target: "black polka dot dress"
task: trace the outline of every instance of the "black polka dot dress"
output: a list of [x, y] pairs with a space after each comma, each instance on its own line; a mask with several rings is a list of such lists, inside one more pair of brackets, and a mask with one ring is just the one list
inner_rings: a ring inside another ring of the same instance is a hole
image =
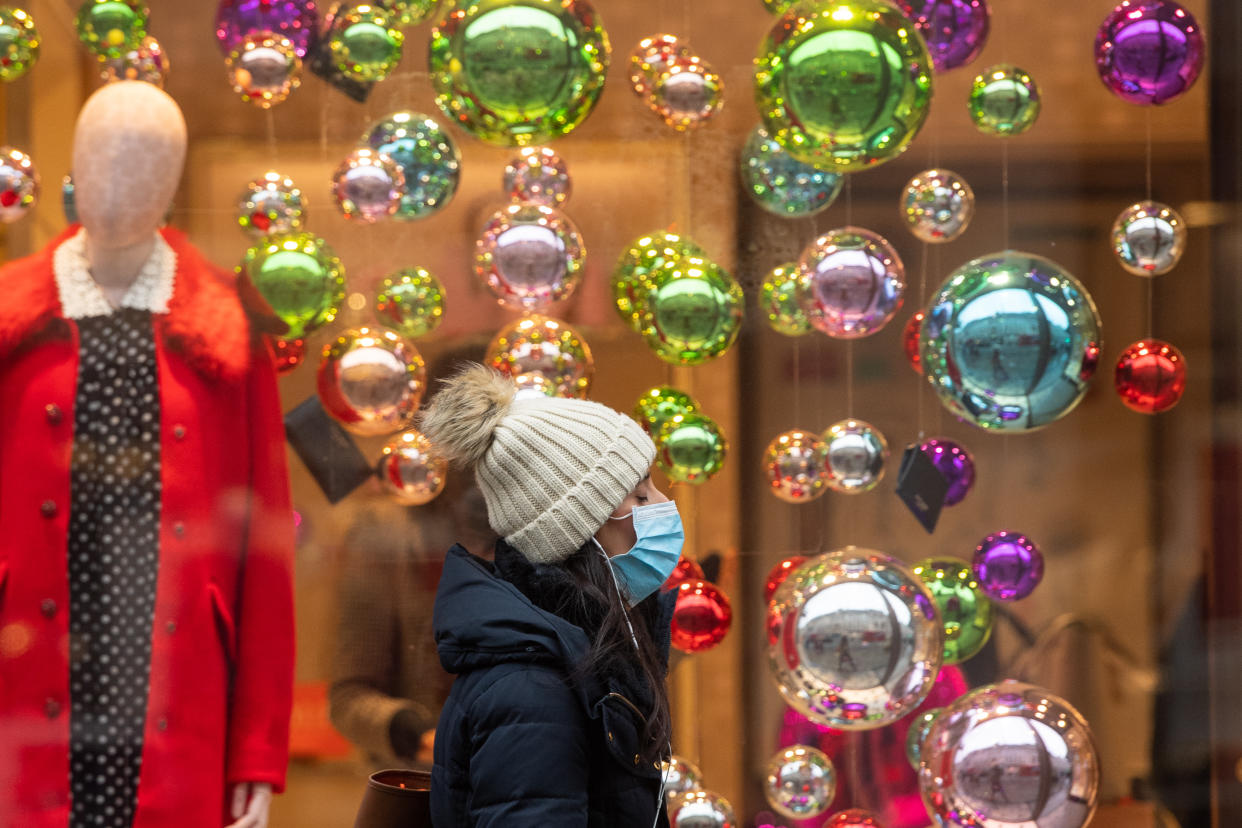
[[160, 399], [151, 312], [123, 307], [111, 313], [78, 319], [79, 355], [71, 477], [71, 510], [67, 543], [70, 605], [70, 752], [71, 828], [132, 828], [141, 768], [151, 654], [151, 638], [158, 568], [161, 495], [160, 472]]

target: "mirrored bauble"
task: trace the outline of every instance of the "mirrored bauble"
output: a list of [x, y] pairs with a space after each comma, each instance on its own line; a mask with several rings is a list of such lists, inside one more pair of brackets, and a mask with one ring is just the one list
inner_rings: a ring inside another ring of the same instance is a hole
[[38, 198], [40, 190], [40, 179], [32, 160], [28, 154], [11, 146], [2, 146], [0, 150], [0, 223], [9, 224], [16, 222], [25, 216]]
[[226, 67], [233, 90], [241, 96], [242, 100], [267, 109], [284, 101], [301, 83], [302, 60], [297, 54], [291, 41], [286, 38], [262, 32], [246, 35], [239, 47], [226, 57]]
[[424, 505], [438, 496], [444, 489], [448, 472], [448, 461], [435, 455], [430, 442], [422, 433], [414, 429], [407, 429], [394, 437], [384, 446], [378, 466], [378, 475], [385, 493], [402, 505], [413, 506]]
[[305, 339], [274, 339], [272, 343], [277, 373], [282, 374], [289, 373], [304, 362], [307, 349]]
[[833, 203], [843, 187], [844, 175], [829, 169], [821, 169], [797, 159], [772, 138], [761, 125], [752, 130], [742, 151], [740, 167], [744, 191], [763, 209], [778, 216], [795, 217], [811, 216], [825, 209]]
[[937, 243], [953, 241], [965, 231], [974, 215], [975, 199], [973, 191], [966, 180], [952, 171], [941, 169], [930, 169], [917, 174], [908, 183], [902, 195], [901, 210], [908, 228], [914, 236], [924, 242]]
[[915, 709], [925, 699], [942, 664], [944, 635], [929, 591], [901, 562], [881, 553], [852, 546], [809, 559], [790, 574], [769, 603], [767, 631], [769, 664], [782, 696], [792, 707], [818, 724], [849, 730], [872, 729], [888, 725]]
[[937, 72], [943, 72], [966, 65], [978, 56], [987, 41], [990, 27], [990, 10], [986, 0], [896, 0], [898, 6], [911, 20], [924, 39]]
[[788, 577], [791, 572], [807, 560], [806, 556], [794, 555], [779, 561], [769, 572], [765, 581], [764, 598], [765, 603], [770, 602], [777, 589]]
[[792, 503], [803, 503], [816, 499], [827, 491], [830, 474], [828, 466], [828, 447], [819, 436], [802, 430], [793, 430], [782, 433], [768, 445], [763, 460], [763, 465], [770, 489], [779, 499]]
[[577, 228], [567, 215], [559, 210], [536, 203], [517, 202], [495, 212], [484, 225], [475, 247], [474, 265], [476, 274], [492, 291], [502, 305], [521, 311], [537, 310], [569, 297], [581, 280], [585, 263], [585, 249]]
[[285, 234], [301, 230], [305, 219], [305, 202], [301, 191], [291, 179], [275, 171], [268, 171], [263, 176], [248, 183], [238, 202], [237, 220], [240, 227], [254, 238], [277, 234]]
[[1121, 266], [1132, 274], [1151, 277], [1161, 275], [1173, 269], [1181, 260], [1187, 242], [1187, 229], [1181, 216], [1170, 206], [1152, 201], [1143, 201], [1126, 208], [1114, 222], [1111, 235], [1113, 252]]
[[688, 257], [702, 257], [706, 254], [697, 244], [676, 234], [665, 232], [657, 232], [636, 239], [620, 256], [612, 274], [610, 285], [616, 309], [623, 320], [635, 331], [641, 333], [643, 329], [642, 319], [647, 310], [647, 299], [653, 284], [653, 274], [664, 269], [675, 265], [678, 260]]
[[370, 436], [388, 434], [408, 426], [417, 410], [426, 387], [426, 372], [423, 360], [417, 349], [392, 330], [361, 328], [343, 333], [325, 347], [317, 378], [318, 395], [325, 411], [353, 433]]
[[849, 419], [833, 424], [825, 433], [823, 438], [827, 446], [829, 477], [826, 484], [835, 491], [845, 493], [861, 493], [873, 489], [883, 477], [888, 456], [887, 442], [882, 434], [870, 424], [860, 420]]
[[547, 398], [559, 396], [557, 386], [540, 374], [536, 373], [522, 373], [511, 378], [515, 387], [514, 400]]
[[671, 800], [679, 794], [702, 789], [703, 775], [701, 770], [694, 764], [682, 757], [675, 754], [666, 761], [661, 762], [662, 777], [666, 801], [671, 805]]
[[460, 179], [460, 154], [450, 135], [428, 116], [410, 111], [398, 111], [374, 124], [361, 139], [361, 144], [392, 159], [402, 170], [404, 185], [398, 208], [393, 217], [399, 220], [415, 220], [435, 214], [449, 204], [456, 193]]
[[533, 373], [541, 375], [555, 386], [558, 396], [585, 398], [589, 390], [594, 370], [594, 363], [589, 346], [572, 327], [562, 321], [538, 315], [530, 315], [509, 324], [499, 332], [489, 345], [484, 363], [510, 377]]
[[760, 295], [760, 305], [771, 328], [779, 333], [789, 336], [799, 336], [807, 334], [814, 329], [798, 302], [797, 289], [799, 271], [796, 263], [788, 263], [775, 268], [767, 274], [761, 286]]
[[662, 589], [676, 589], [683, 581], [701, 581], [706, 579], [701, 567], [697, 562], [683, 555], [679, 560], [672, 573], [662, 585]]
[[905, 286], [903, 264], [895, 249], [882, 237], [870, 231], [855, 227], [844, 227], [825, 234], [816, 239], [805, 249], [800, 258], [797, 294], [803, 313], [814, 327], [834, 338], [851, 339], [865, 337], [878, 331], [887, 324], [902, 306]]
[[405, 186], [405, 179], [400, 167], [388, 156], [370, 149], [357, 149], [350, 153], [334, 172], [332, 182], [332, 195], [340, 211], [346, 218], [371, 223], [394, 215], [400, 206]]
[[951, 440], [940, 438], [932, 438], [920, 444], [919, 449], [933, 464], [945, 480], [948, 487], [945, 495], [943, 506], [951, 506], [960, 503], [972, 488], [975, 480], [975, 464], [972, 456], [966, 448]]
[[344, 297], [344, 267], [332, 249], [322, 240], [309, 232], [267, 237], [248, 250], [242, 266], [257, 289], [280, 319], [290, 327], [285, 337], [291, 339], [301, 338], [334, 319]]
[[460, 5], [433, 28], [429, 53], [429, 67], [438, 105], [455, 124], [490, 143], [505, 145], [534, 145], [568, 134], [589, 116], [602, 90], [608, 66], [610, 48], [601, 18], [588, 0], [483, 0]]
[[215, 34], [221, 51], [227, 55], [240, 48], [246, 36], [258, 32], [267, 32], [287, 38], [291, 41], [298, 56], [305, 58], [309, 43], [318, 27], [317, 3], [312, 0], [220, 0], [217, 11]]
[[710, 791], [696, 790], [676, 795], [669, 799], [668, 810], [670, 828], [740, 828], [730, 802], [723, 797]]
[[1142, 105], [1163, 104], [1180, 97], [1196, 82], [1204, 66], [1205, 42], [1201, 28], [1187, 8], [1171, 0], [1122, 0], [1098, 28], [1095, 44], [1096, 66], [1101, 79], [1109, 90], [1127, 102]]
[[1023, 431], [1047, 425], [1070, 411], [1081, 399], [1099, 361], [1100, 323], [1093, 301], [1081, 283], [1054, 261], [1029, 253], [1008, 251], [978, 258], [956, 269], [933, 295], [920, 335], [923, 370], [945, 406], [954, 414], [984, 429]]
[[825, 169], [848, 172], [869, 168], [894, 158], [906, 149], [923, 125], [930, 107], [933, 63], [922, 38], [898, 9], [884, 0], [827, 0], [816, 3], [796, 3], [782, 14], [760, 45], [755, 64], [755, 99], [770, 136], [799, 159]]
[[404, 36], [392, 14], [381, 4], [364, 2], [349, 6], [343, 5], [333, 18], [327, 36], [329, 53], [337, 70], [350, 79], [365, 83], [379, 82], [388, 77], [402, 58]]
[[984, 593], [970, 564], [955, 558], [927, 558], [913, 567], [914, 574], [921, 579], [933, 597], [944, 629], [944, 664], [957, 664], [977, 654], [989, 639], [993, 624], [993, 610], [991, 602]]
[[1121, 401], [1132, 410], [1148, 414], [1155, 414], [1169, 410], [1180, 401], [1186, 386], [1186, 361], [1179, 349], [1163, 340], [1145, 339], [1131, 344], [1122, 353], [1115, 368], [1114, 387]]
[[780, 14], [787, 10], [796, 0], [762, 0], [763, 5], [767, 11], [776, 14]]
[[23, 76], [37, 62], [40, 46], [40, 38], [31, 15], [23, 9], [9, 6], [0, 7], [0, 81], [13, 81]]
[[394, 16], [396, 24], [402, 26], [411, 26], [425, 21], [431, 18], [440, 4], [440, 0], [385, 0], [385, 5]]
[[669, 386], [658, 386], [650, 389], [639, 398], [634, 408], [634, 417], [647, 433], [654, 438], [660, 434], [664, 425], [678, 415], [686, 415], [698, 412], [698, 404], [689, 394]]
[[983, 592], [991, 598], [1002, 601], [1013, 601], [1022, 599], [1030, 595], [1042, 580], [1044, 572], [1044, 560], [1041, 552], [1034, 542], [1022, 533], [1002, 530], [986, 536], [978, 545], [973, 555], [972, 566]]
[[670, 126], [679, 131], [686, 131], [701, 126], [713, 117], [723, 105], [724, 99], [723, 81], [710, 65], [697, 56], [679, 56], [673, 58], [665, 70], [656, 77], [648, 102], [649, 106]]
[[665, 33], [643, 38], [631, 53], [629, 61], [630, 80], [635, 93], [649, 105], [657, 82], [677, 58], [687, 59], [694, 56], [689, 47], [674, 35]]
[[76, 35], [86, 48], [101, 59], [121, 58], [128, 52], [139, 47], [147, 32], [149, 9], [142, 0], [84, 0], [79, 7], [75, 20]]
[[71, 224], [78, 223], [79, 219], [76, 208], [76, 188], [71, 174], [66, 174], [62, 180], [61, 194], [62, 196], [62, 209], [67, 223]]
[[731, 605], [725, 593], [713, 584], [702, 580], [684, 581], [677, 586], [676, 600], [671, 627], [671, 642], [674, 647], [686, 653], [702, 652], [719, 644], [730, 630], [732, 616]]
[[921, 762], [922, 748], [922, 742], [936, 716], [941, 712], [941, 708], [933, 708], [917, 714], [907, 730], [906, 755], [908, 761], [914, 770], [918, 770]]
[[977, 129], [982, 133], [1003, 137], [1022, 134], [1034, 124], [1040, 114], [1041, 104], [1039, 89], [1029, 74], [1020, 68], [1005, 63], [987, 69], [974, 79], [968, 101], [969, 113]]
[[645, 297], [645, 311], [641, 316], [641, 332], [650, 348], [664, 361], [676, 364], [698, 365], [723, 355], [738, 337], [743, 315], [744, 295], [740, 285], [722, 268], [706, 256], [683, 256], [648, 274], [650, 286]]
[[902, 333], [902, 347], [908, 362], [916, 373], [922, 374], [922, 370], [920, 350], [920, 334], [925, 314], [922, 310], [915, 312], [906, 323]]
[[382, 323], [409, 339], [416, 339], [432, 332], [439, 326], [444, 314], [444, 293], [441, 284], [431, 272], [421, 267], [412, 267], [397, 271], [385, 278], [378, 288], [375, 300], [375, 312]]
[[168, 56], [156, 39], [148, 35], [137, 48], [129, 51], [122, 57], [103, 61], [101, 65], [101, 76], [105, 82], [132, 80], [147, 82], [162, 88], [170, 70], [170, 64]]
[[819, 816], [829, 808], [836, 793], [836, 771], [830, 759], [821, 750], [803, 745], [796, 745], [781, 750], [769, 761], [764, 786], [764, 793], [768, 804], [778, 813], [792, 819], [804, 819]]
[[876, 815], [864, 809], [853, 808], [834, 814], [828, 821], [823, 824], [822, 828], [885, 828]]
[[1017, 828], [1028, 825], [1043, 828], [1081, 828], [1090, 822], [1096, 806], [1099, 790], [1099, 762], [1091, 731], [1085, 719], [1067, 701], [1041, 688], [1012, 680], [976, 689], [945, 707], [932, 723], [923, 742], [919, 782], [925, 804], [940, 825], [973, 825], [979, 828]]
[[572, 185], [567, 166], [563, 159], [548, 147], [524, 147], [516, 158], [512, 159], [506, 166], [503, 177], [503, 188], [507, 196], [513, 201], [530, 202], [550, 207], [558, 207], [567, 201], [572, 191]]
[[656, 460], [669, 479], [675, 483], [701, 484], [713, 477], [723, 466], [728, 447], [726, 439], [714, 420], [700, 413], [677, 414], [664, 424], [654, 439], [657, 446]]

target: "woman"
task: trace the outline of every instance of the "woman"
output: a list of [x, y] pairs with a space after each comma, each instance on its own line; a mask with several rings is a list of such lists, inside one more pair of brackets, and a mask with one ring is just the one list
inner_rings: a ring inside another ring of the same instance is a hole
[[426, 411], [421, 426], [434, 445], [453, 461], [473, 466], [498, 542], [491, 565], [456, 546], [449, 552], [437, 594], [433, 623], [441, 664], [457, 677], [436, 729], [432, 794], [433, 823], [439, 828], [463, 826], [633, 828], [665, 824], [659, 761], [669, 753], [670, 723], [664, 679], [673, 595], [658, 591], [677, 563], [684, 533], [675, 506], [650, 482], [649, 471], [656, 450], [650, 440], [631, 419], [594, 402], [554, 398], [514, 400], [513, 384], [487, 368], [474, 365], [447, 382]]

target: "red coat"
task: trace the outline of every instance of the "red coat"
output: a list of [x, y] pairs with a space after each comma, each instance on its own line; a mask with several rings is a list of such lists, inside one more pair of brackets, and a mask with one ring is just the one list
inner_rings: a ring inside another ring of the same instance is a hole
[[[293, 529], [280, 406], [272, 357], [252, 328], [232, 275], [209, 265], [178, 231], [163, 231], [178, 258], [170, 312], [156, 316], [154, 327], [160, 389], [162, 501], [149, 694], [135, 828], [216, 828], [227, 823], [224, 798], [228, 782], [255, 781], [284, 786], [292, 689], [294, 644], [291, 572]], [[52, 269], [52, 251], [75, 227], [39, 253], [0, 268], [0, 562], [0, 827], [65, 828], [69, 813], [69, 709], [67, 532], [78, 350], [76, 325], [63, 317]]]

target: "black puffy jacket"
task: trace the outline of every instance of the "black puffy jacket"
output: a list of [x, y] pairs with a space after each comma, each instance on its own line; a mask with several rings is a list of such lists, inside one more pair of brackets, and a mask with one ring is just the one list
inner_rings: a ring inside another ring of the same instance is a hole
[[[434, 627], [441, 664], [457, 677], [440, 717], [436, 733], [431, 801], [434, 827], [494, 826], [506, 828], [642, 828], [668, 825], [661, 800], [659, 768], [640, 757], [641, 711], [649, 709], [650, 692], [636, 674], [569, 679], [571, 671], [588, 654], [589, 638], [583, 627], [537, 606], [531, 599], [573, 586], [561, 567], [533, 566], [503, 541], [497, 546], [494, 566], [456, 546], [448, 553], [435, 602]], [[673, 596], [669, 592], [639, 605], [657, 631], [663, 658], [667, 658], [668, 623]]]

